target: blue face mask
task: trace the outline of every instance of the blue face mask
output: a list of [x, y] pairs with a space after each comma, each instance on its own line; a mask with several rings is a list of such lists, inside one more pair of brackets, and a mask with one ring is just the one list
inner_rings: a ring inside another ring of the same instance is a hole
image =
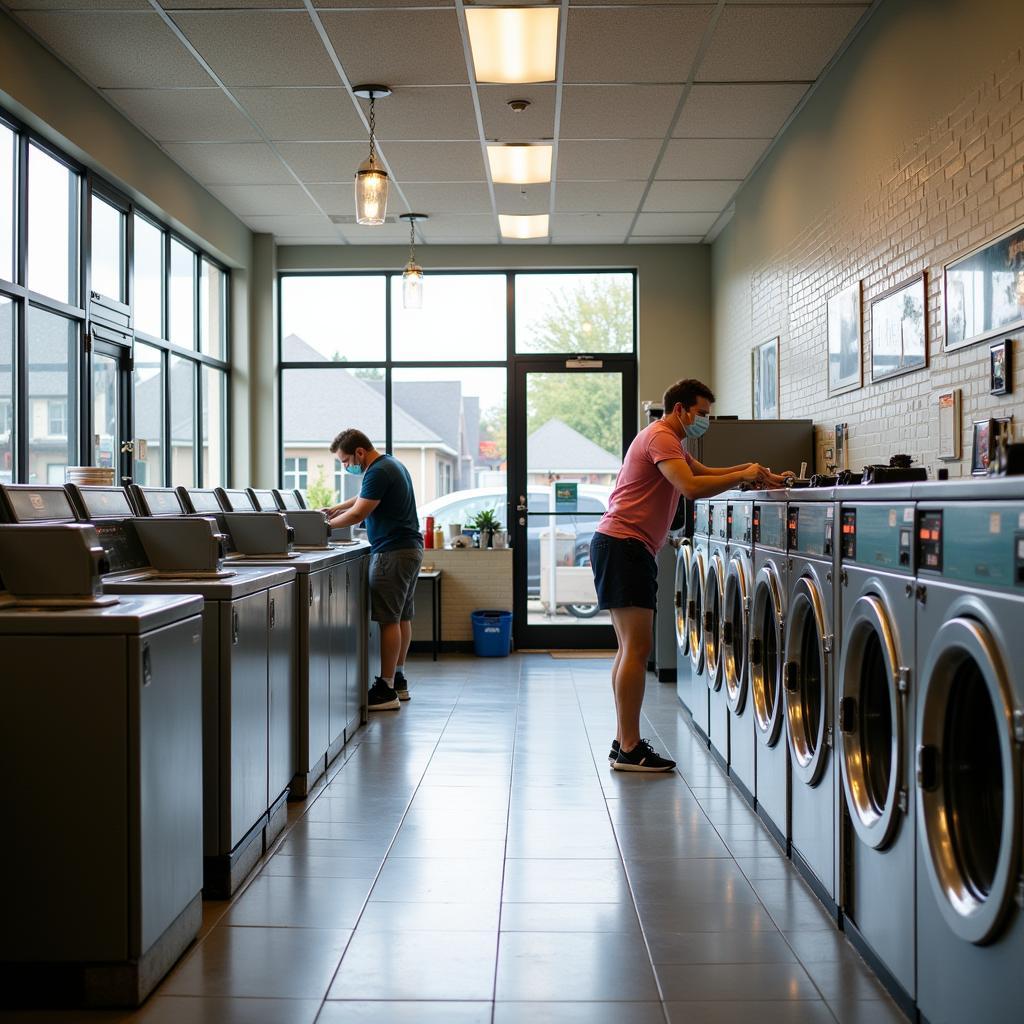
[[363, 468], [357, 463], [345, 467], [345, 469], [348, 474], [355, 475], [361, 475], [363, 472]]
[[688, 438], [697, 439], [703, 436], [709, 428], [710, 422], [709, 416], [705, 415], [698, 415], [692, 424], [685, 425], [684, 429]]

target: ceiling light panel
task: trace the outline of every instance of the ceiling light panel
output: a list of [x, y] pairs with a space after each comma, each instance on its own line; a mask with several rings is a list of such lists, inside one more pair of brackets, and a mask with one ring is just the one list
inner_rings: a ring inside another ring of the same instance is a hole
[[530, 83], [553, 82], [556, 77], [559, 9], [555, 7], [533, 8], [472, 8], [465, 11], [477, 82], [500, 83]]
[[512, 184], [532, 184], [545, 183], [551, 180], [552, 153], [553, 147], [549, 145], [513, 145], [488, 145], [487, 150], [492, 179], [495, 183]]
[[502, 237], [509, 239], [517, 239], [521, 240], [547, 237], [549, 231], [549, 216], [545, 214], [523, 216], [519, 215], [499, 214], [499, 224]]

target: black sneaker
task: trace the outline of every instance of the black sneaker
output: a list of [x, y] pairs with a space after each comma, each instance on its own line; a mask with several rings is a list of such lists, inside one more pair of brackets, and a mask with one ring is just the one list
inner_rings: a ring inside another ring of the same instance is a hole
[[609, 765], [613, 765], [619, 753], [620, 745], [618, 740], [612, 740], [611, 746], [608, 757], [608, 761]]
[[676, 765], [674, 761], [662, 757], [655, 752], [647, 740], [643, 739], [628, 753], [620, 747], [617, 757], [612, 766], [614, 770], [641, 772], [669, 772], [675, 769]]
[[394, 679], [395, 687], [395, 691], [400, 701], [407, 701], [411, 700], [408, 689], [408, 683], [406, 678], [402, 672], [397, 672]]
[[374, 711], [391, 710], [400, 708], [400, 702], [395, 689], [391, 687], [380, 677], [376, 677], [373, 686], [369, 688], [367, 703], [367, 711]]

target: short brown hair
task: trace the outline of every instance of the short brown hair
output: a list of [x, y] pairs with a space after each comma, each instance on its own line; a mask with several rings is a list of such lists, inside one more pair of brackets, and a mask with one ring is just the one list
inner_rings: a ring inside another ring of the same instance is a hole
[[676, 404], [682, 403], [684, 409], [689, 409], [702, 397], [707, 399], [712, 404], [715, 400], [714, 394], [708, 386], [696, 379], [682, 379], [673, 384], [665, 391], [663, 399], [664, 413], [669, 414]]
[[356, 449], [362, 448], [368, 451], [373, 450], [373, 446], [366, 434], [355, 428], [347, 428], [339, 433], [331, 443], [330, 450], [333, 453], [341, 452], [347, 455], [352, 455]]

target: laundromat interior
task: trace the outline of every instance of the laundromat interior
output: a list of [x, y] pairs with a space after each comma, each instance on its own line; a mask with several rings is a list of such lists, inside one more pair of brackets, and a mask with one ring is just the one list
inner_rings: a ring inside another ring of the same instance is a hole
[[1024, 4], [1007, 0], [0, 0], [0, 767], [3, 773], [0, 1022], [195, 1024], [997, 1024], [1024, 1019]]

